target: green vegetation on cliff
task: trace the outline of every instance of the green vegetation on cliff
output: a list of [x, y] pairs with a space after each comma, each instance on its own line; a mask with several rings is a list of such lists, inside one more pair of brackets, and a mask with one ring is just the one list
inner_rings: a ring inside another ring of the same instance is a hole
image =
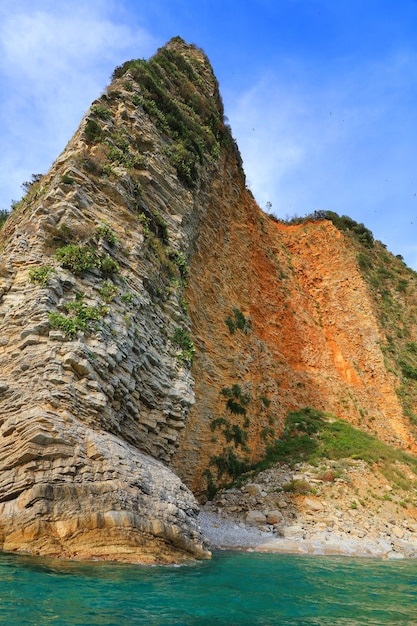
[[376, 242], [374, 249], [369, 251], [365, 254], [363, 250], [359, 250], [358, 255], [359, 266], [370, 288], [370, 292], [373, 298], [375, 312], [380, 322], [385, 341], [381, 347], [384, 354], [387, 369], [396, 375], [400, 381], [396, 392], [401, 400], [405, 414], [409, 417], [412, 424], [417, 427], [417, 336], [416, 332], [417, 312], [417, 277], [414, 271], [407, 267], [400, 257], [396, 257], [386, 251], [384, 246], [380, 242]]
[[1, 210], [0, 211], [0, 229], [2, 228], [7, 219], [9, 215], [9, 212], [3, 209]]
[[[353, 247], [356, 254], [358, 267], [368, 286], [368, 292], [372, 300], [374, 313], [379, 322], [382, 337], [381, 348], [384, 354], [386, 369], [398, 378], [397, 393], [403, 407], [404, 413], [410, 420], [412, 426], [417, 434], [417, 274], [405, 264], [401, 255], [395, 256], [387, 250], [385, 245], [374, 238], [372, 232], [362, 224], [345, 215], [341, 216], [332, 211], [317, 211], [303, 217], [294, 217], [283, 222], [291, 224], [298, 224], [321, 220], [330, 220], [338, 230], [342, 232]], [[271, 219], [276, 219], [274, 216], [270, 215]]]
[[[215, 160], [219, 157], [221, 145], [232, 148], [240, 162], [240, 157], [224, 118], [224, 110], [216, 79], [208, 63], [201, 64], [195, 55], [195, 47], [192, 54], [187, 54], [188, 47], [178, 36], [172, 40], [148, 61], [141, 59], [129, 61], [116, 68], [112, 76], [113, 80], [125, 78], [128, 83], [132, 101], [136, 106], [141, 106], [151, 118], [159, 130], [166, 135], [167, 140], [166, 153], [176, 170], [180, 180], [190, 187], [196, 186], [200, 167], [206, 160]], [[198, 52], [205, 58], [204, 52]], [[212, 94], [212, 85], [216, 88]]]
[[[280, 438], [268, 446], [265, 458], [251, 466], [247, 459], [242, 460], [234, 449], [228, 447], [222, 455], [213, 457], [211, 465], [217, 468], [217, 476], [216, 480], [211, 471], [206, 471], [209, 497], [213, 497], [218, 488], [226, 486], [228, 480], [236, 480], [248, 472], [248, 478], [278, 463], [294, 466], [298, 463], [305, 462], [317, 466], [323, 461], [347, 459], [360, 459], [372, 466], [375, 465], [388, 481], [399, 488], [407, 490], [414, 488], [417, 484], [417, 459], [406, 453], [382, 442], [376, 438], [345, 422], [316, 409], [306, 407], [299, 410], [290, 412], [286, 417], [284, 431]], [[407, 475], [401, 467], [406, 466], [409, 471]], [[410, 470], [415, 478], [410, 478]]]
[[[291, 465], [301, 462], [307, 462], [317, 466], [322, 460], [360, 459], [371, 465], [376, 464], [387, 479], [403, 489], [408, 489], [415, 486], [417, 478], [417, 459], [410, 455], [389, 445], [341, 420], [314, 409], [307, 407], [301, 410], [290, 412], [287, 416], [283, 435], [274, 445], [269, 447], [266, 458], [254, 467], [258, 471], [277, 463], [285, 463]], [[407, 478], [400, 468], [401, 463], [407, 466], [415, 476], [414, 481]]]
[[[303, 461], [318, 465], [322, 459], [338, 460], [347, 458], [360, 459], [371, 465], [375, 464], [384, 476], [394, 485], [403, 489], [411, 489], [417, 485], [417, 459], [403, 451], [390, 446], [380, 441], [376, 438], [352, 426], [346, 422], [324, 414], [320, 411], [308, 407], [303, 409], [289, 413], [286, 419], [285, 428], [282, 438], [269, 448], [266, 459], [255, 466], [258, 470], [277, 462], [284, 462], [291, 465]], [[401, 464], [407, 466], [414, 476], [413, 480], [401, 470]]]
[[379, 322], [383, 339], [381, 347], [385, 357], [386, 369], [398, 377], [397, 393], [401, 401], [405, 415], [409, 417], [411, 424], [417, 427], [417, 334], [416, 330], [417, 316], [417, 274], [404, 263], [401, 255], [395, 256], [387, 250], [385, 245], [374, 239], [371, 232], [361, 225], [343, 230], [340, 225], [345, 218], [332, 218], [333, 223], [347, 234], [356, 251], [358, 266], [368, 286], [375, 314]]

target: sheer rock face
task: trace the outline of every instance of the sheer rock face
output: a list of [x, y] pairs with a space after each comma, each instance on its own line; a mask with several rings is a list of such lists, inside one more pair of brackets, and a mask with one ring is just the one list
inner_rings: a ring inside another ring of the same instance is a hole
[[2, 467], [1, 486], [3, 501], [0, 506], [1, 526], [0, 537], [4, 550], [26, 551], [53, 556], [87, 559], [95, 558], [160, 563], [182, 560], [186, 554], [203, 557], [208, 555], [202, 543], [197, 520], [198, 508], [189, 490], [165, 466], [114, 436], [88, 430], [68, 414], [64, 416], [50, 412], [28, 411], [25, 415], [25, 425], [9, 425], [5, 441], [11, 448], [7, 458], [8, 467]]
[[[229, 481], [234, 459], [254, 462], [263, 458], [267, 444], [282, 433], [285, 417], [289, 411], [311, 406], [345, 419], [394, 446], [416, 452], [415, 439], [397, 393], [401, 380], [388, 365], [383, 349], [387, 342], [386, 329], [381, 327], [369, 289], [358, 267], [357, 252], [350, 239], [327, 220], [291, 226], [275, 222], [260, 211], [249, 194], [238, 187], [237, 178], [223, 176], [221, 188], [214, 185], [207, 206], [207, 217], [201, 228], [191, 266], [188, 294], [198, 357], [193, 368], [196, 402], [191, 409], [174, 463], [177, 472], [195, 492], [200, 493], [208, 472], [214, 483]], [[232, 414], [227, 405], [228, 396], [236, 383], [248, 400], [244, 406], [245, 414]], [[250, 322], [250, 326], [232, 333], [225, 321], [233, 319], [237, 307]], [[415, 341], [415, 327], [409, 325], [409, 340]], [[219, 211], [220, 197], [229, 211]], [[410, 290], [415, 279], [410, 277]]]
[[362, 425], [393, 444], [413, 449], [414, 444], [395, 390], [399, 377], [386, 369], [381, 345], [386, 341], [350, 241], [327, 220], [293, 227], [276, 224], [261, 211], [246, 188], [239, 155], [224, 121], [218, 86], [207, 58], [201, 51], [175, 39], [147, 64], [139, 60], [117, 69], [111, 87], [93, 105], [71, 141], [46, 175], [32, 187], [3, 227], [0, 272], [0, 545], [5, 549], [69, 557], [164, 562], [209, 555], [198, 525], [198, 506], [190, 488], [200, 497], [212, 481], [218, 484], [229, 478], [230, 462], [257, 461], [282, 430], [287, 411], [307, 405], [323, 409], [356, 423], [365, 415], [373, 420]]
[[[189, 353], [185, 352], [190, 324], [183, 300], [186, 260], [198, 215], [194, 215], [195, 196], [180, 180], [165, 151], [171, 144], [141, 107], [131, 101], [133, 95], [140, 99], [140, 85], [132, 92], [123, 79], [114, 82], [107, 95], [97, 101], [50, 172], [33, 186], [3, 229], [0, 316], [0, 448], [0, 545], [5, 549], [66, 556], [110, 558], [160, 562], [178, 560], [181, 554], [201, 557], [209, 555], [198, 525], [198, 508], [193, 495], [168, 467], [194, 399]], [[216, 83], [209, 67], [202, 66], [201, 81], [208, 75], [202, 89], [216, 90]], [[88, 139], [88, 125], [102, 126], [102, 141]], [[56, 255], [58, 249], [75, 252], [70, 260]], [[183, 53], [194, 54], [194, 49], [184, 46]]]

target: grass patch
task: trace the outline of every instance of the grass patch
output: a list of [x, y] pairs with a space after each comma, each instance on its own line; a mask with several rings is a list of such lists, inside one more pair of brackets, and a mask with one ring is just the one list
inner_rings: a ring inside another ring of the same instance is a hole
[[251, 324], [250, 319], [245, 317], [241, 310], [237, 308], [233, 308], [233, 317], [229, 316], [224, 320], [229, 329], [230, 333], [234, 334], [238, 329], [246, 333], [252, 328]]
[[56, 271], [54, 267], [48, 265], [44, 265], [36, 268], [31, 268], [28, 274], [30, 282], [32, 282], [40, 286], [45, 287], [49, 281], [51, 274], [56, 273]]
[[101, 105], [97, 104], [92, 106], [90, 110], [92, 115], [93, 115], [103, 120], [108, 120], [112, 119], [113, 116], [111, 111], [107, 108]]
[[307, 494], [311, 492], [311, 487], [307, 481], [299, 479], [295, 479], [287, 483], [283, 484], [283, 491], [287, 493], [301, 494], [303, 495]]
[[265, 459], [256, 464], [253, 469], [260, 471], [276, 463], [285, 463], [292, 465], [304, 461], [315, 465], [324, 459], [337, 460], [347, 458], [360, 459], [371, 465], [377, 464], [385, 477], [392, 483], [403, 489], [410, 489], [413, 485], [413, 480], [407, 477], [400, 465], [406, 465], [417, 476], [417, 459], [401, 450], [392, 447], [380, 441], [371, 435], [356, 428], [345, 422], [329, 416], [317, 410], [307, 407], [307, 408], [289, 413], [286, 420], [284, 432], [281, 438], [272, 445], [268, 447]]
[[230, 388], [226, 387], [221, 390], [221, 394], [227, 398], [226, 405], [227, 409], [233, 414], [238, 415], [246, 415], [247, 411], [245, 407], [250, 403], [251, 399], [250, 395], [243, 392], [239, 384], [233, 384]]
[[117, 235], [116, 235], [107, 222], [102, 222], [96, 229], [96, 233], [98, 237], [104, 240], [112, 247], [116, 245], [118, 241]]
[[102, 140], [104, 134], [102, 129], [100, 125], [93, 118], [87, 119], [84, 131], [86, 141], [90, 144], [96, 143]]
[[221, 455], [213, 456], [210, 460], [210, 465], [215, 466], [217, 470], [217, 477], [220, 481], [224, 475], [234, 478], [235, 479], [250, 469], [250, 465], [247, 461], [239, 459], [233, 449], [229, 447]]
[[104, 302], [108, 304], [114, 300], [118, 294], [118, 290], [117, 286], [112, 283], [106, 280], [99, 289], [99, 293]]
[[58, 249], [55, 254], [56, 259], [58, 260], [61, 266], [75, 274], [79, 274], [91, 270], [100, 266], [99, 256], [98, 255], [93, 247], [76, 244], [68, 244], [68, 245]]
[[194, 343], [188, 333], [182, 328], [178, 327], [175, 331], [171, 339], [172, 343], [181, 350], [177, 356], [179, 362], [184, 365], [191, 366], [194, 357], [195, 351]]
[[116, 274], [118, 273], [120, 269], [118, 263], [113, 259], [109, 256], [104, 256], [106, 257], [100, 258], [99, 266], [102, 272], [107, 275]]
[[108, 309], [105, 307], [88, 306], [81, 300], [66, 304], [64, 308], [66, 315], [56, 312], [50, 312], [48, 318], [51, 329], [62, 331], [67, 339], [74, 339], [78, 331], [85, 333], [93, 332], [98, 329], [98, 322], [108, 313]]
[[248, 433], [245, 429], [241, 428], [238, 424], [231, 424], [228, 419], [223, 417], [219, 417], [212, 420], [210, 428], [213, 433], [217, 429], [221, 429], [223, 435], [227, 443], [233, 442], [235, 448], [241, 446], [243, 450], [248, 451], [247, 447]]
[[2, 228], [10, 214], [10, 212], [4, 209], [1, 209], [0, 212], [0, 229]]
[[79, 275], [96, 268], [101, 270], [105, 274], [113, 274], [119, 272], [119, 266], [117, 262], [109, 256], [103, 256], [99, 255], [94, 247], [89, 245], [75, 244], [69, 244], [56, 250], [55, 257], [63, 268], [67, 269], [74, 274]]
[[175, 251], [169, 255], [171, 260], [173, 261], [178, 268], [183, 285], [187, 284], [189, 272], [189, 268], [185, 257], [183, 253], [179, 251]]
[[64, 173], [60, 178], [61, 182], [66, 185], [72, 185], [75, 181], [75, 179], [68, 174], [66, 173]]

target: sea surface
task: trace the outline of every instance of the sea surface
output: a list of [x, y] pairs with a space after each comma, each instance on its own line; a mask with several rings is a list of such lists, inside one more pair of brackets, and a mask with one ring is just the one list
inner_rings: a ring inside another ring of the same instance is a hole
[[412, 560], [392, 561], [327, 557], [228, 552], [216, 552], [212, 560], [179, 567], [150, 567], [103, 563], [80, 563], [0, 554], [0, 624], [25, 626], [50, 625], [70, 626], [187, 625], [223, 626], [290, 625], [417, 625], [417, 562]]

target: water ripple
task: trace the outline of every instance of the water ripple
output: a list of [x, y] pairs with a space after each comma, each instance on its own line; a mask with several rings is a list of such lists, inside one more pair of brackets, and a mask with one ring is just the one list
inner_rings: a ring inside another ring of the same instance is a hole
[[379, 560], [220, 552], [215, 554], [213, 560], [182, 567], [148, 567], [103, 563], [80, 563], [7, 555], [0, 555], [0, 624], [26, 626], [133, 626], [144, 624], [151, 626], [348, 626], [417, 625], [417, 571], [415, 561], [388, 562]]

